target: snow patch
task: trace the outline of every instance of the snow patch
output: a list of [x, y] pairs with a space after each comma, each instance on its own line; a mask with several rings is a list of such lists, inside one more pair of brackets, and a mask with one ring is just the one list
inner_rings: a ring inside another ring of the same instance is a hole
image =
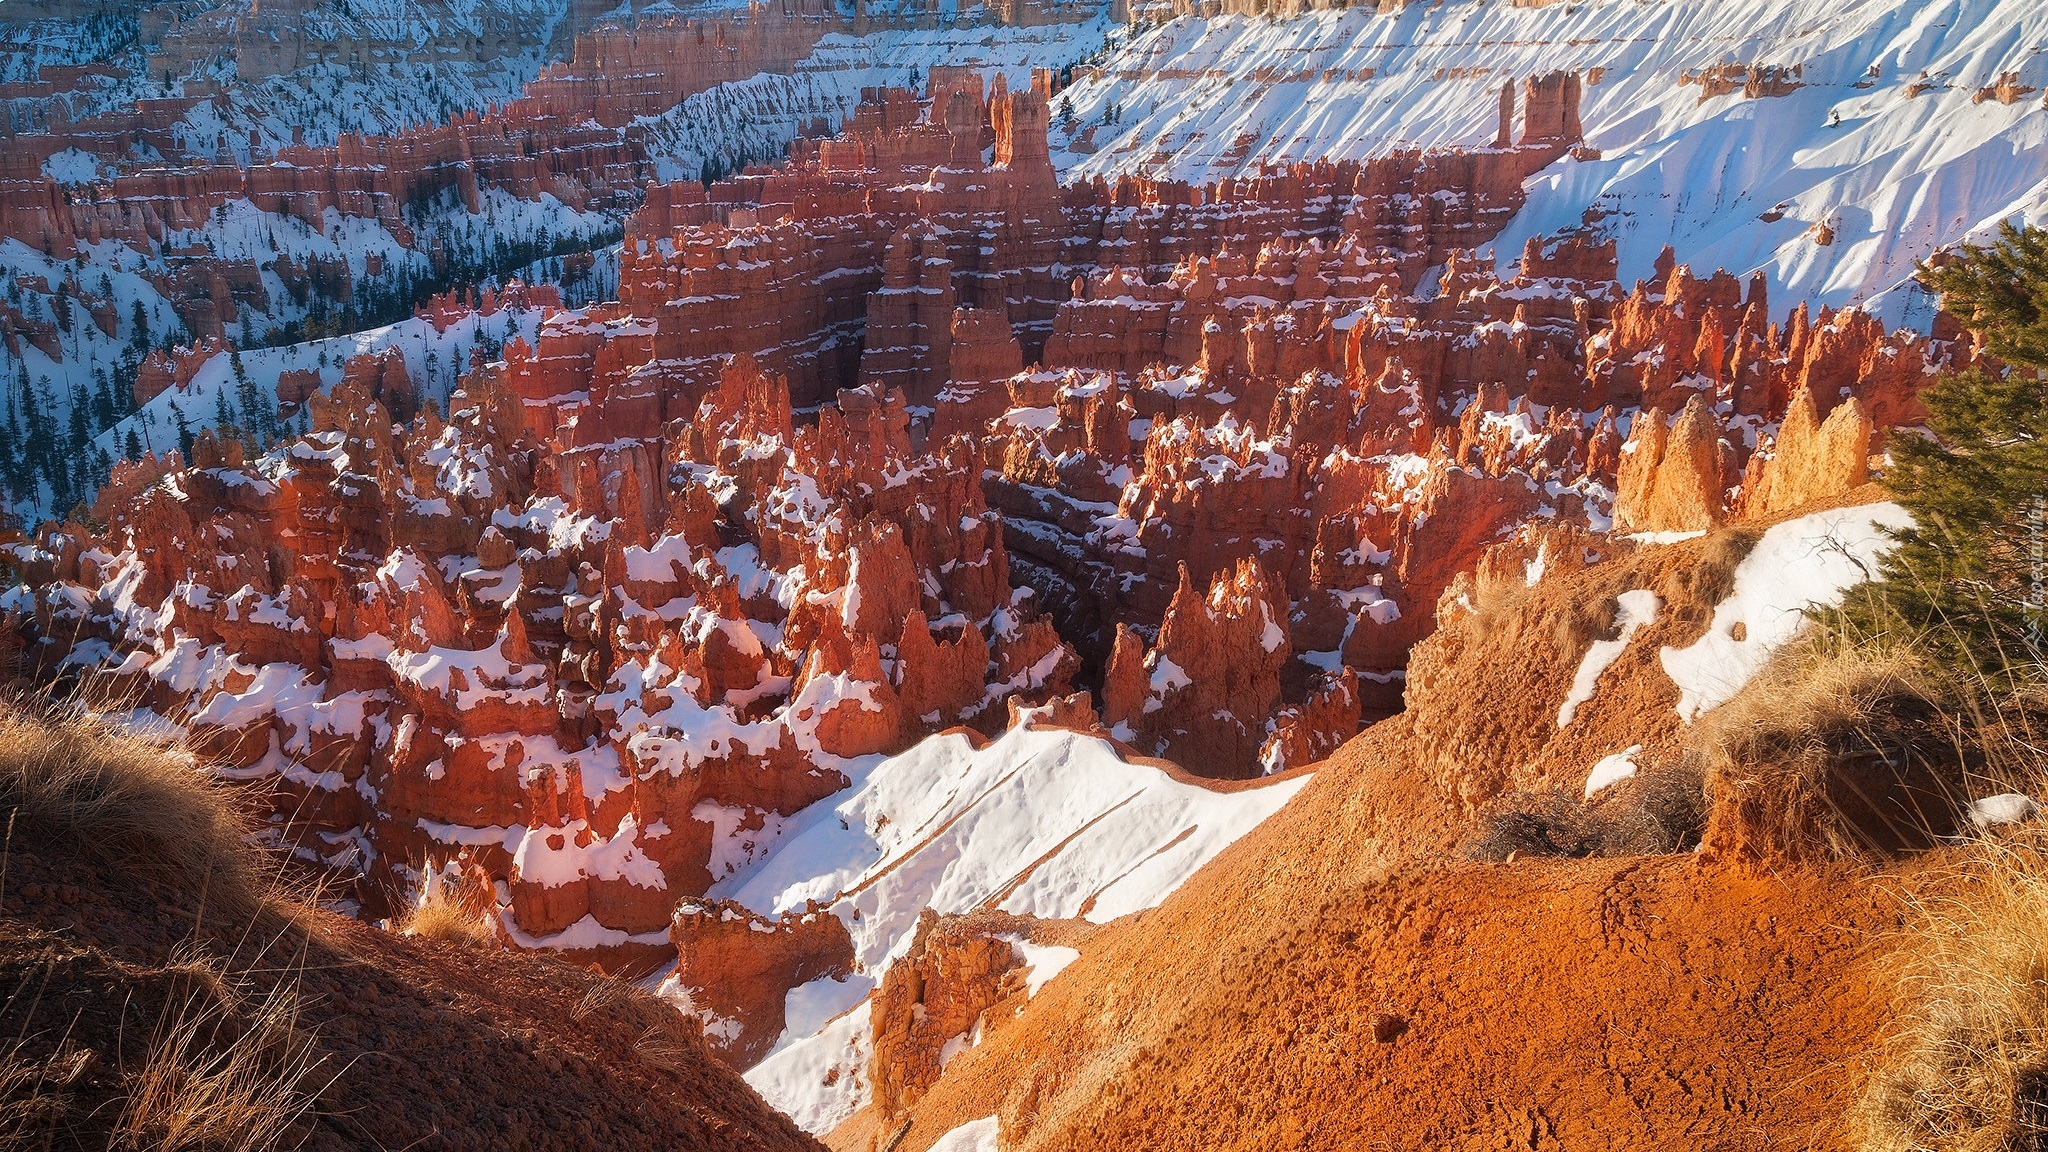
[[92, 184], [99, 176], [99, 161], [93, 154], [74, 147], [53, 154], [43, 163], [41, 170], [44, 175], [62, 185], [73, 186]]
[[1020, 935], [1004, 936], [1012, 945], [1026, 969], [1027, 998], [1035, 996], [1043, 986], [1081, 956], [1080, 952], [1070, 947], [1036, 944]]
[[1764, 667], [1774, 654], [1802, 631], [1807, 609], [1838, 607], [1849, 589], [1876, 576], [1878, 561], [1894, 547], [1889, 531], [1909, 526], [1910, 516], [1896, 504], [1883, 503], [1817, 512], [1771, 526], [1736, 569], [1733, 591], [1716, 609], [1705, 636], [1686, 648], [1665, 647], [1659, 655], [1664, 669], [1682, 691], [1676, 712], [1687, 722], [1735, 697]]
[[991, 1116], [961, 1125], [946, 1132], [930, 1145], [930, 1152], [998, 1152], [998, 1117]]
[[1642, 745], [1633, 745], [1622, 752], [1610, 755], [1598, 761], [1590, 771], [1585, 786], [1584, 797], [1589, 800], [1598, 792], [1635, 776], [1639, 768], [1633, 758], [1641, 753]]
[[2035, 817], [2039, 808], [2032, 799], [2024, 794], [2006, 793], [1979, 799], [1971, 803], [1966, 814], [1970, 823], [1980, 830], [1987, 830], [1993, 827], [2023, 823]]
[[817, 1134], [830, 1131], [851, 1116], [868, 1098], [867, 1072], [871, 1051], [870, 1002], [865, 1002], [829, 1022], [813, 1034], [776, 1051], [742, 1074], [744, 1079], [770, 1104], [806, 1131]]

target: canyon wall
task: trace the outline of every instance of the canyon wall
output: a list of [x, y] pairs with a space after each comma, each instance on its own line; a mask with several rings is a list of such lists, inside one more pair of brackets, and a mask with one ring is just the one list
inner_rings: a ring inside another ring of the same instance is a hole
[[732, 1019], [726, 1051], [749, 1060], [774, 1039], [788, 987], [847, 967], [831, 929], [801, 915], [746, 924], [788, 962], [739, 974], [711, 887], [756, 860], [798, 814], [929, 734], [960, 725], [995, 734], [1032, 708], [1203, 775], [1240, 778], [1311, 763], [1396, 704], [1407, 657], [1486, 549], [1549, 531], [1680, 533], [1845, 492], [1863, 479], [1876, 430], [1919, 419], [1915, 395], [1932, 371], [1969, 350], [1805, 304], [1774, 320], [1764, 285], [1661, 260], [1654, 280], [1617, 284], [1611, 243], [1532, 243], [1509, 279], [1471, 256], [1515, 214], [1525, 180], [1570, 148], [1577, 81], [1532, 77], [1501, 102], [1500, 146], [1280, 167], [1202, 187], [1131, 177], [1057, 184], [1045, 148], [1051, 77], [1019, 90], [935, 69], [933, 102], [875, 89], [838, 138], [798, 143], [786, 167], [651, 188], [627, 235], [616, 302], [562, 312], [467, 377], [447, 408], [404, 417], [406, 382], [375, 362], [354, 365], [331, 395], [304, 394], [313, 430], [261, 460], [203, 434], [188, 459], [144, 461], [97, 510], [104, 529], [52, 526], [9, 552], [24, 584], [1, 600], [33, 668], [146, 703], [269, 800], [279, 838], [358, 882], [354, 896], [377, 915], [438, 869], [488, 880], [503, 940], [641, 972], [680, 956], [703, 1010]]

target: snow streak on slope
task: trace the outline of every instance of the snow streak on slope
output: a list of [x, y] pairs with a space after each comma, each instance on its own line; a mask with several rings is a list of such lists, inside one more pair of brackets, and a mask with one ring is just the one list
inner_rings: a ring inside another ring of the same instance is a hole
[[998, 1152], [999, 1121], [997, 1117], [991, 1116], [978, 1120], [972, 1121], [949, 1130], [930, 1146], [930, 1152]]
[[[987, 906], [1018, 914], [1105, 922], [1158, 904], [1206, 862], [1285, 804], [1307, 782], [1305, 776], [1226, 794], [1175, 779], [1159, 768], [1127, 762], [1106, 741], [1065, 730], [1016, 728], [980, 750], [962, 733], [941, 734], [879, 764], [836, 806], [817, 805], [799, 814], [783, 843], [755, 867], [711, 888], [711, 896], [736, 899], [761, 912], [802, 908], [808, 898], [830, 906], [848, 925], [859, 963], [872, 981], [909, 948], [920, 908], [955, 914]], [[825, 1076], [865, 1047], [865, 1017], [856, 1029], [846, 1015], [810, 1036], [786, 1035], [780, 1048], [747, 1076], [773, 1104], [813, 1131], [828, 1130], [859, 1106], [866, 1089], [854, 1075]], [[866, 982], [849, 982], [851, 997], [865, 990]]]
[[[1070, 176], [1145, 171], [1205, 181], [1255, 169], [1261, 162], [1375, 155], [1403, 146], [1484, 146], [1494, 139], [1503, 82], [1566, 68], [1587, 75], [1582, 107], [1586, 142], [1602, 159], [1561, 161], [1531, 182], [1529, 204], [1495, 249], [1505, 264], [1519, 259], [1525, 238], [1579, 225], [1590, 210], [1619, 241], [1622, 281], [1646, 276], [1665, 243], [1698, 269], [1765, 270], [1774, 291], [1833, 305], [1872, 305], [1891, 322], [1927, 323], [1927, 302], [1904, 285], [1915, 259], [2015, 214], [2048, 219], [2048, 108], [2048, 5], [2017, 0], [1738, 0], [1701, 4], [1603, 0], [1533, 9], [1470, 1], [1413, 5], [1385, 17], [1361, 6], [1283, 21], [1236, 18], [1174, 21], [1140, 38], [1066, 93], [1053, 121], [1075, 129], [1061, 144], [1092, 139], [1095, 153], [1055, 152]], [[1722, 64], [1798, 67], [1800, 88], [1780, 97], [1713, 96], [1685, 75]], [[2034, 90], [2010, 105], [1975, 96], [2006, 73]], [[1113, 104], [1121, 122], [1101, 123]]]
[[978, 751], [966, 734], [943, 733], [883, 762], [831, 811], [805, 811], [801, 824], [763, 863], [713, 888], [711, 894], [772, 913], [802, 907], [808, 898], [830, 905], [847, 917], [860, 964], [874, 970], [907, 950], [920, 907], [963, 913], [988, 902], [1009, 913], [1104, 922], [1155, 905], [1209, 859], [1287, 801], [1307, 778], [1223, 794], [1173, 779], [1159, 768], [1127, 762], [1104, 740], [1067, 731], [1018, 728]]

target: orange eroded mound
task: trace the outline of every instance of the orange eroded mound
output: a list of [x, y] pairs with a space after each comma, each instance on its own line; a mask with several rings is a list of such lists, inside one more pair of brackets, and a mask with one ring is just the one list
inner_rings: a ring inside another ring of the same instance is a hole
[[1892, 926], [1894, 907], [1861, 876], [1845, 870], [1777, 875], [1702, 862], [1694, 855], [1485, 864], [1448, 860], [1389, 868], [1388, 834], [1447, 845], [1457, 825], [1401, 766], [1399, 720], [1352, 742], [1293, 805], [1218, 860], [1160, 909], [1103, 930], [1076, 963], [1008, 1019], [999, 1004], [978, 1047], [961, 1055], [910, 1114], [885, 1121], [866, 1111], [832, 1135], [842, 1150], [884, 1145], [910, 1119], [900, 1150], [918, 1152], [955, 1125], [990, 1114], [1001, 1117], [1005, 1149], [1083, 1149], [1832, 1147], [1831, 1130], [1860, 1080], [1885, 1001], [1867, 963], [1870, 934]]

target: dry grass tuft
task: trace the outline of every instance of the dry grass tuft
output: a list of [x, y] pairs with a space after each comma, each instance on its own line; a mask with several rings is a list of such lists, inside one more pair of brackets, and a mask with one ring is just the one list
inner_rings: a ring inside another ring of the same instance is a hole
[[0, 812], [8, 812], [14, 835], [65, 842], [81, 854], [118, 867], [124, 873], [191, 892], [227, 918], [246, 920], [262, 910], [270, 887], [259, 856], [247, 845], [248, 825], [239, 817], [225, 786], [209, 777], [187, 756], [117, 732], [91, 717], [35, 717], [0, 709]]
[[1957, 832], [1961, 813], [1971, 797], [2021, 788], [2035, 780], [2031, 749], [2039, 710], [2028, 697], [1994, 691], [1988, 684], [1929, 666], [1912, 646], [1881, 647], [1852, 644], [1819, 630], [1813, 637], [1787, 652], [1740, 695], [1704, 718], [1697, 736], [1710, 761], [1708, 783], [1716, 814], [1707, 836], [1709, 847], [1757, 858], [1846, 858], [1864, 854], [1889, 855], [1926, 848]]
[[1929, 655], [1945, 648], [1922, 637], [1851, 638], [1838, 629], [1816, 629], [1733, 700], [1704, 719], [1698, 734], [1711, 761], [1707, 778], [1714, 802], [1706, 847], [1760, 860], [1894, 855], [1948, 843], [1962, 843], [1953, 861], [1917, 874], [1912, 916], [1888, 953], [1898, 991], [1895, 1021], [1881, 1048], [1879, 1068], [1850, 1117], [1849, 1146], [1877, 1151], [2005, 1152], [2048, 1147], [2048, 823], [2036, 818], [1975, 834], [1971, 801], [2008, 792], [2039, 798], [2048, 782], [2048, 692], [2038, 685], [1997, 680]]
[[399, 921], [399, 930], [407, 935], [441, 942], [480, 946], [492, 943], [496, 937], [486, 915], [467, 894], [461, 882], [447, 878], [439, 868], [430, 867], [424, 870], [417, 894]]
[[2016, 1152], [2048, 1146], [2048, 829], [2033, 823], [1998, 840], [1976, 842], [1936, 887], [1945, 894], [1923, 901], [1896, 960], [1899, 995], [1897, 1022], [1884, 1048], [1885, 1061], [1851, 1117], [1852, 1145], [1875, 1152], [1916, 1152], [1921, 1149], [1968, 1152]]
[[[269, 1152], [302, 1144], [315, 1100], [335, 1079], [313, 1037], [300, 1025], [302, 1004], [295, 978], [261, 984], [232, 976], [222, 960], [190, 944], [180, 946], [161, 966], [144, 967], [73, 952], [35, 967], [0, 1008], [0, 1018], [17, 1021], [20, 1032], [0, 1048], [0, 1152], [27, 1152], [55, 1147], [104, 1147], [110, 1152]], [[82, 1018], [78, 995], [93, 988], [126, 1003], [117, 1015], [140, 1009], [156, 1022], [138, 1043], [121, 1036], [99, 1038], [97, 1049], [77, 1043], [73, 1033]], [[86, 983], [49, 983], [52, 973], [83, 958], [91, 971]], [[31, 933], [13, 944], [57, 938]]]
[[[304, 957], [270, 959], [272, 948], [301, 949], [306, 942], [295, 906], [257, 847], [228, 787], [211, 778], [189, 755], [120, 733], [82, 708], [41, 713], [0, 706], [0, 885], [6, 882], [7, 851], [34, 845], [45, 858], [91, 861], [181, 907], [203, 907], [214, 931], [199, 929], [155, 966], [108, 960], [71, 989], [98, 988], [154, 1020], [146, 1038], [97, 1050], [71, 1047], [68, 1020], [80, 1011], [70, 999], [45, 1004], [45, 987], [24, 985], [0, 1010], [23, 1029], [0, 1052], [0, 1150], [47, 1148], [60, 1133], [87, 1134], [114, 1152], [232, 1149], [256, 1152], [294, 1146], [321, 1085], [305, 1083], [323, 1064], [317, 1044], [300, 1026], [301, 1000], [294, 974]], [[57, 1012], [57, 1024], [30, 1029], [39, 1007]], [[216, 953], [221, 929], [231, 932], [224, 940], [239, 960]], [[28, 949], [42, 936], [31, 929], [13, 943]]]
[[1679, 577], [1689, 590], [1694, 601], [1705, 606], [1718, 605], [1734, 591], [1736, 569], [1748, 557], [1763, 533], [1753, 525], [1722, 527], [1703, 538], [1699, 558], [1679, 573]]
[[1485, 565], [1470, 574], [1466, 581], [1467, 599], [1474, 617], [1480, 620], [1490, 620], [1512, 611], [1529, 600], [1533, 593], [1524, 576], [1504, 567]]
[[604, 977], [593, 984], [572, 1011], [572, 1019], [580, 1021], [593, 1017], [624, 1021], [637, 1032], [635, 1055], [652, 1066], [680, 1071], [706, 1059], [700, 1021], [681, 1013], [672, 1005], [635, 984], [616, 977]]
[[299, 1027], [300, 1000], [293, 985], [277, 984], [248, 1004], [220, 968], [194, 958], [182, 966], [211, 979], [199, 979], [161, 1018], [141, 1066], [127, 1080], [125, 1098], [109, 1149], [162, 1150], [233, 1149], [260, 1152], [291, 1146], [294, 1126], [311, 1109], [317, 1090], [308, 1092], [308, 1082], [324, 1063], [316, 1045]]
[[0, 1148], [12, 1152], [48, 1148], [73, 1108], [73, 1085], [90, 1070], [92, 1062], [88, 1054], [74, 1050], [61, 1052], [55, 1059], [38, 1060], [25, 1051], [25, 1045], [17, 1040], [0, 1053]]

